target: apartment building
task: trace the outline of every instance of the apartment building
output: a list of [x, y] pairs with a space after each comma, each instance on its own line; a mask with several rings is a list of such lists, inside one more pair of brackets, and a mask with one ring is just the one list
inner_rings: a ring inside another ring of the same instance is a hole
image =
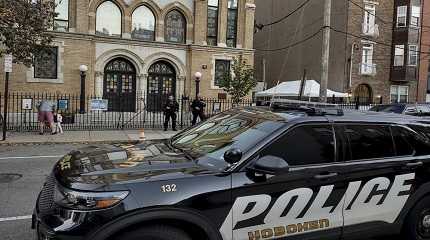
[[[410, 102], [417, 101], [420, 57], [421, 22], [422, 18], [421, 0], [332, 0], [332, 5], [329, 77], [329, 88], [339, 91], [350, 93], [350, 97], [364, 103], [373, 102]], [[307, 70], [307, 79], [320, 80], [321, 72], [321, 62], [322, 40], [320, 34], [290, 49], [288, 62], [278, 70], [268, 65], [272, 62], [282, 62], [285, 57], [279, 54], [258, 50], [264, 46], [273, 48], [277, 48], [295, 41], [290, 39], [296, 31], [291, 27], [303, 18], [304, 23], [300, 26], [298, 32], [302, 34], [295, 40], [307, 39], [311, 32], [323, 26], [322, 17], [324, 1], [311, 1], [308, 5], [303, 7], [306, 17], [300, 15], [300, 10], [271, 29], [262, 29], [264, 33], [255, 37], [257, 77], [263, 79], [261, 72], [264, 72], [268, 85], [274, 85], [278, 81], [302, 79], [303, 69]], [[288, 5], [290, 1], [272, 0], [267, 3], [263, 0], [257, 1], [256, 23], [273, 22], [300, 6], [301, 1]], [[269, 5], [268, 9], [277, 13], [276, 9], [284, 7], [285, 11], [268, 19], [262, 11], [265, 5]], [[273, 72], [280, 77], [275, 78], [266, 72]], [[285, 35], [278, 32], [282, 28], [286, 29]]]
[[[60, 0], [56, 0], [58, 13], [52, 33], [56, 36], [51, 47], [46, 48], [35, 60], [34, 66], [30, 68], [19, 65], [15, 66], [10, 83], [10, 90], [16, 92], [42, 92], [79, 94], [81, 89], [80, 78], [80, 66], [85, 65], [89, 69], [86, 73], [86, 93], [105, 98], [128, 97], [127, 102], [136, 101], [136, 93], [147, 94], [148, 100], [153, 96], [194, 96], [196, 85], [194, 76], [196, 72], [201, 72], [200, 91], [205, 97], [218, 97], [218, 93], [223, 93], [219, 86], [219, 80], [230, 68], [232, 59], [239, 56], [252, 66], [254, 58], [253, 39], [255, 6], [253, 0]], [[1, 65], [0, 78], [5, 76]], [[135, 111], [127, 108], [126, 111]]]

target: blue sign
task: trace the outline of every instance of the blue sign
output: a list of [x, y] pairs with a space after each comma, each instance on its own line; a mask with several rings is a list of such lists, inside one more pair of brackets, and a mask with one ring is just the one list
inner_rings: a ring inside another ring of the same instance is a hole
[[106, 99], [92, 99], [90, 103], [91, 111], [108, 111], [108, 100]]
[[58, 110], [60, 110], [64, 111], [68, 110], [69, 106], [69, 100], [67, 99], [61, 99], [59, 100], [58, 101]]

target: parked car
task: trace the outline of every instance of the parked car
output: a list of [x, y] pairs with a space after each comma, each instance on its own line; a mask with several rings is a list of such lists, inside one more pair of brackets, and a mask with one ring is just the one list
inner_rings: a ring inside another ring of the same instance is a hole
[[392, 113], [403, 114], [407, 115], [420, 116], [430, 116], [430, 104], [415, 104], [398, 103], [394, 104], [377, 105], [368, 110], [370, 111], [381, 112]]
[[334, 109], [274, 104], [272, 109], [265, 107], [240, 108], [222, 113], [167, 140], [121, 145], [95, 145], [71, 152], [58, 161], [38, 197], [33, 218], [33, 226], [37, 232], [38, 239], [78, 240], [82, 239], [101, 240], [254, 240], [279, 238], [286, 239], [366, 239], [378, 236], [404, 234], [402, 239], [415, 240], [430, 239], [430, 124], [417, 117], [369, 112], [357, 112]]

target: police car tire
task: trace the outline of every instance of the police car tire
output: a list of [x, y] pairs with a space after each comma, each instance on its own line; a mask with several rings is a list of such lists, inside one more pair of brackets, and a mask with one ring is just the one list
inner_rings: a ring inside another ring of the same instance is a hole
[[174, 240], [192, 240], [187, 233], [180, 229], [168, 226], [162, 225], [153, 225], [155, 226], [150, 226], [139, 229], [128, 233], [122, 234], [115, 239], [117, 240]]
[[423, 220], [423, 214], [430, 215], [430, 197], [425, 197], [424, 199], [420, 200], [416, 206], [411, 210], [404, 224], [405, 224], [403, 230], [403, 236], [405, 239], [414, 240], [430, 240], [430, 234], [426, 236], [422, 236], [419, 232], [420, 224]]

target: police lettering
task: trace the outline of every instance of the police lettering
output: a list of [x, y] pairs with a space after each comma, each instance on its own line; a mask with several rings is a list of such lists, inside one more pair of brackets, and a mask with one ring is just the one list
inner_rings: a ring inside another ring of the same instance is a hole
[[[314, 191], [309, 188], [299, 188], [283, 193], [268, 210], [272, 199], [270, 195], [265, 194], [240, 197], [236, 199], [230, 212], [220, 230], [225, 240], [229, 238], [229, 233], [233, 232], [233, 239], [242, 240], [249, 240], [272, 239], [290, 235], [295, 235], [324, 229], [333, 228], [375, 221], [393, 223], [397, 218], [409, 197], [411, 188], [410, 181], [415, 179], [415, 173], [396, 176], [393, 183], [387, 178], [383, 177], [372, 179], [365, 183], [358, 181], [349, 183], [344, 195], [337, 204], [330, 206], [327, 202], [335, 187], [334, 185], [322, 186], [313, 199]], [[238, 228], [238, 223], [258, 217], [267, 212], [264, 217], [263, 224]]]

